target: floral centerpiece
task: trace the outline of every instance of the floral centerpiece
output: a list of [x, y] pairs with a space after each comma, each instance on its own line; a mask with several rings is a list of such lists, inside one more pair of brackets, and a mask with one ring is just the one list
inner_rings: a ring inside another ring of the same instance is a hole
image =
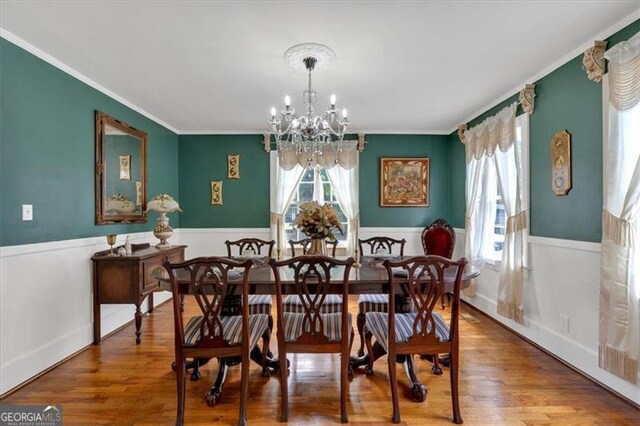
[[343, 232], [336, 212], [328, 204], [322, 205], [314, 201], [304, 203], [300, 207], [300, 211], [296, 217], [294, 222], [295, 226], [303, 232], [308, 237], [312, 239], [312, 245], [308, 252], [310, 254], [323, 254], [325, 246], [324, 242], [325, 238], [332, 241], [337, 240], [333, 229], [338, 229], [342, 235]]

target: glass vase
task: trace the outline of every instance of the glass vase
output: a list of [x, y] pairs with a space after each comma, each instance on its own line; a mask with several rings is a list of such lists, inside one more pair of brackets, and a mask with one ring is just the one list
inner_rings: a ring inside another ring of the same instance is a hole
[[308, 255], [326, 255], [326, 246], [325, 241], [323, 237], [319, 237], [321, 238], [311, 238], [311, 243], [307, 252]]

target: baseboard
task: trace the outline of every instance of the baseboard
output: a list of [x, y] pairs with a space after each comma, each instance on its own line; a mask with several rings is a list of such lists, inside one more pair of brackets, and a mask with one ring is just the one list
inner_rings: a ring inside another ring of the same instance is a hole
[[[93, 342], [81, 348], [45, 369], [25, 380], [18, 385], [10, 389], [4, 393], [0, 394], [0, 401], [26, 386], [34, 382], [41, 377], [52, 371], [61, 365], [72, 359], [90, 348], [94, 347]], [[108, 333], [102, 336], [101, 340], [103, 342], [110, 337], [130, 326], [134, 324], [135, 319], [131, 319]], [[154, 302], [154, 310], [166, 303], [171, 301], [171, 297], [157, 303]], [[14, 360], [8, 365], [2, 367], [5, 368], [20, 361], [21, 360]], [[89, 335], [92, 336], [92, 327], [89, 327]], [[28, 358], [30, 354], [26, 354], [23, 358]], [[51, 346], [53, 343], [46, 346]]]

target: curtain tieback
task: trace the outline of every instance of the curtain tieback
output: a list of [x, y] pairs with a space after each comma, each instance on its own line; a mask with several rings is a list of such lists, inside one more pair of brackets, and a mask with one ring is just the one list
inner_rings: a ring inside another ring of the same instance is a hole
[[526, 217], [526, 209], [514, 215], [507, 218], [506, 228], [505, 230], [506, 234], [510, 234], [524, 230], [527, 226]]
[[629, 247], [634, 245], [635, 238], [633, 223], [624, 219], [617, 217], [604, 208], [603, 213], [603, 240], [610, 240], [615, 244], [622, 247]]
[[282, 221], [284, 216], [281, 214], [276, 213], [272, 212], [270, 212], [270, 218], [271, 222], [278, 221]]
[[470, 229], [471, 225], [471, 220], [473, 219], [469, 216], [465, 215], [465, 228], [466, 230]]

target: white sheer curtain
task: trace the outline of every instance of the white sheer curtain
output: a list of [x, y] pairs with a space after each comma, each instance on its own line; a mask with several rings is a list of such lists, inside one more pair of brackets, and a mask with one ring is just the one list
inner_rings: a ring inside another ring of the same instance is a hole
[[526, 227], [526, 214], [522, 207], [522, 170], [520, 162], [519, 144], [515, 143], [505, 151], [497, 150], [493, 157], [499, 189], [505, 209], [506, 219], [505, 235], [498, 293], [497, 310], [499, 314], [523, 324], [523, 290], [524, 276], [523, 272], [525, 231]]
[[617, 44], [604, 55], [609, 61], [609, 87], [607, 124], [608, 131], [604, 148], [604, 199], [600, 295], [599, 360], [600, 367], [634, 384], [639, 384], [640, 332], [640, 250], [637, 241], [640, 225], [639, 215], [640, 209], [640, 32], [627, 41]]
[[271, 238], [276, 241], [276, 247], [282, 255], [286, 252], [286, 241], [284, 221], [284, 216], [286, 209], [289, 205], [294, 194], [304, 173], [305, 169], [299, 165], [295, 165], [287, 171], [279, 166], [279, 158], [277, 152], [271, 150], [270, 157], [271, 188], [276, 188], [271, 191], [270, 210], [270, 218]]
[[348, 170], [339, 165], [337, 165], [327, 170], [327, 174], [333, 188], [334, 193], [344, 212], [347, 217], [348, 221], [347, 255], [353, 256], [355, 252], [357, 241], [357, 235], [359, 227], [359, 157], [356, 152], [355, 160], [350, 163], [354, 165]]
[[[499, 314], [512, 319], [519, 323], [523, 323], [523, 285], [524, 244], [526, 225], [526, 209], [522, 202], [523, 186], [521, 156], [516, 130], [517, 124], [515, 115], [517, 104], [514, 103], [466, 132], [464, 140], [467, 160], [466, 215], [466, 242], [465, 253], [471, 263], [480, 266], [485, 263], [492, 263], [493, 239], [497, 196], [496, 184], [502, 198], [507, 217], [497, 305]], [[466, 294], [472, 297], [475, 293], [474, 283]]]

